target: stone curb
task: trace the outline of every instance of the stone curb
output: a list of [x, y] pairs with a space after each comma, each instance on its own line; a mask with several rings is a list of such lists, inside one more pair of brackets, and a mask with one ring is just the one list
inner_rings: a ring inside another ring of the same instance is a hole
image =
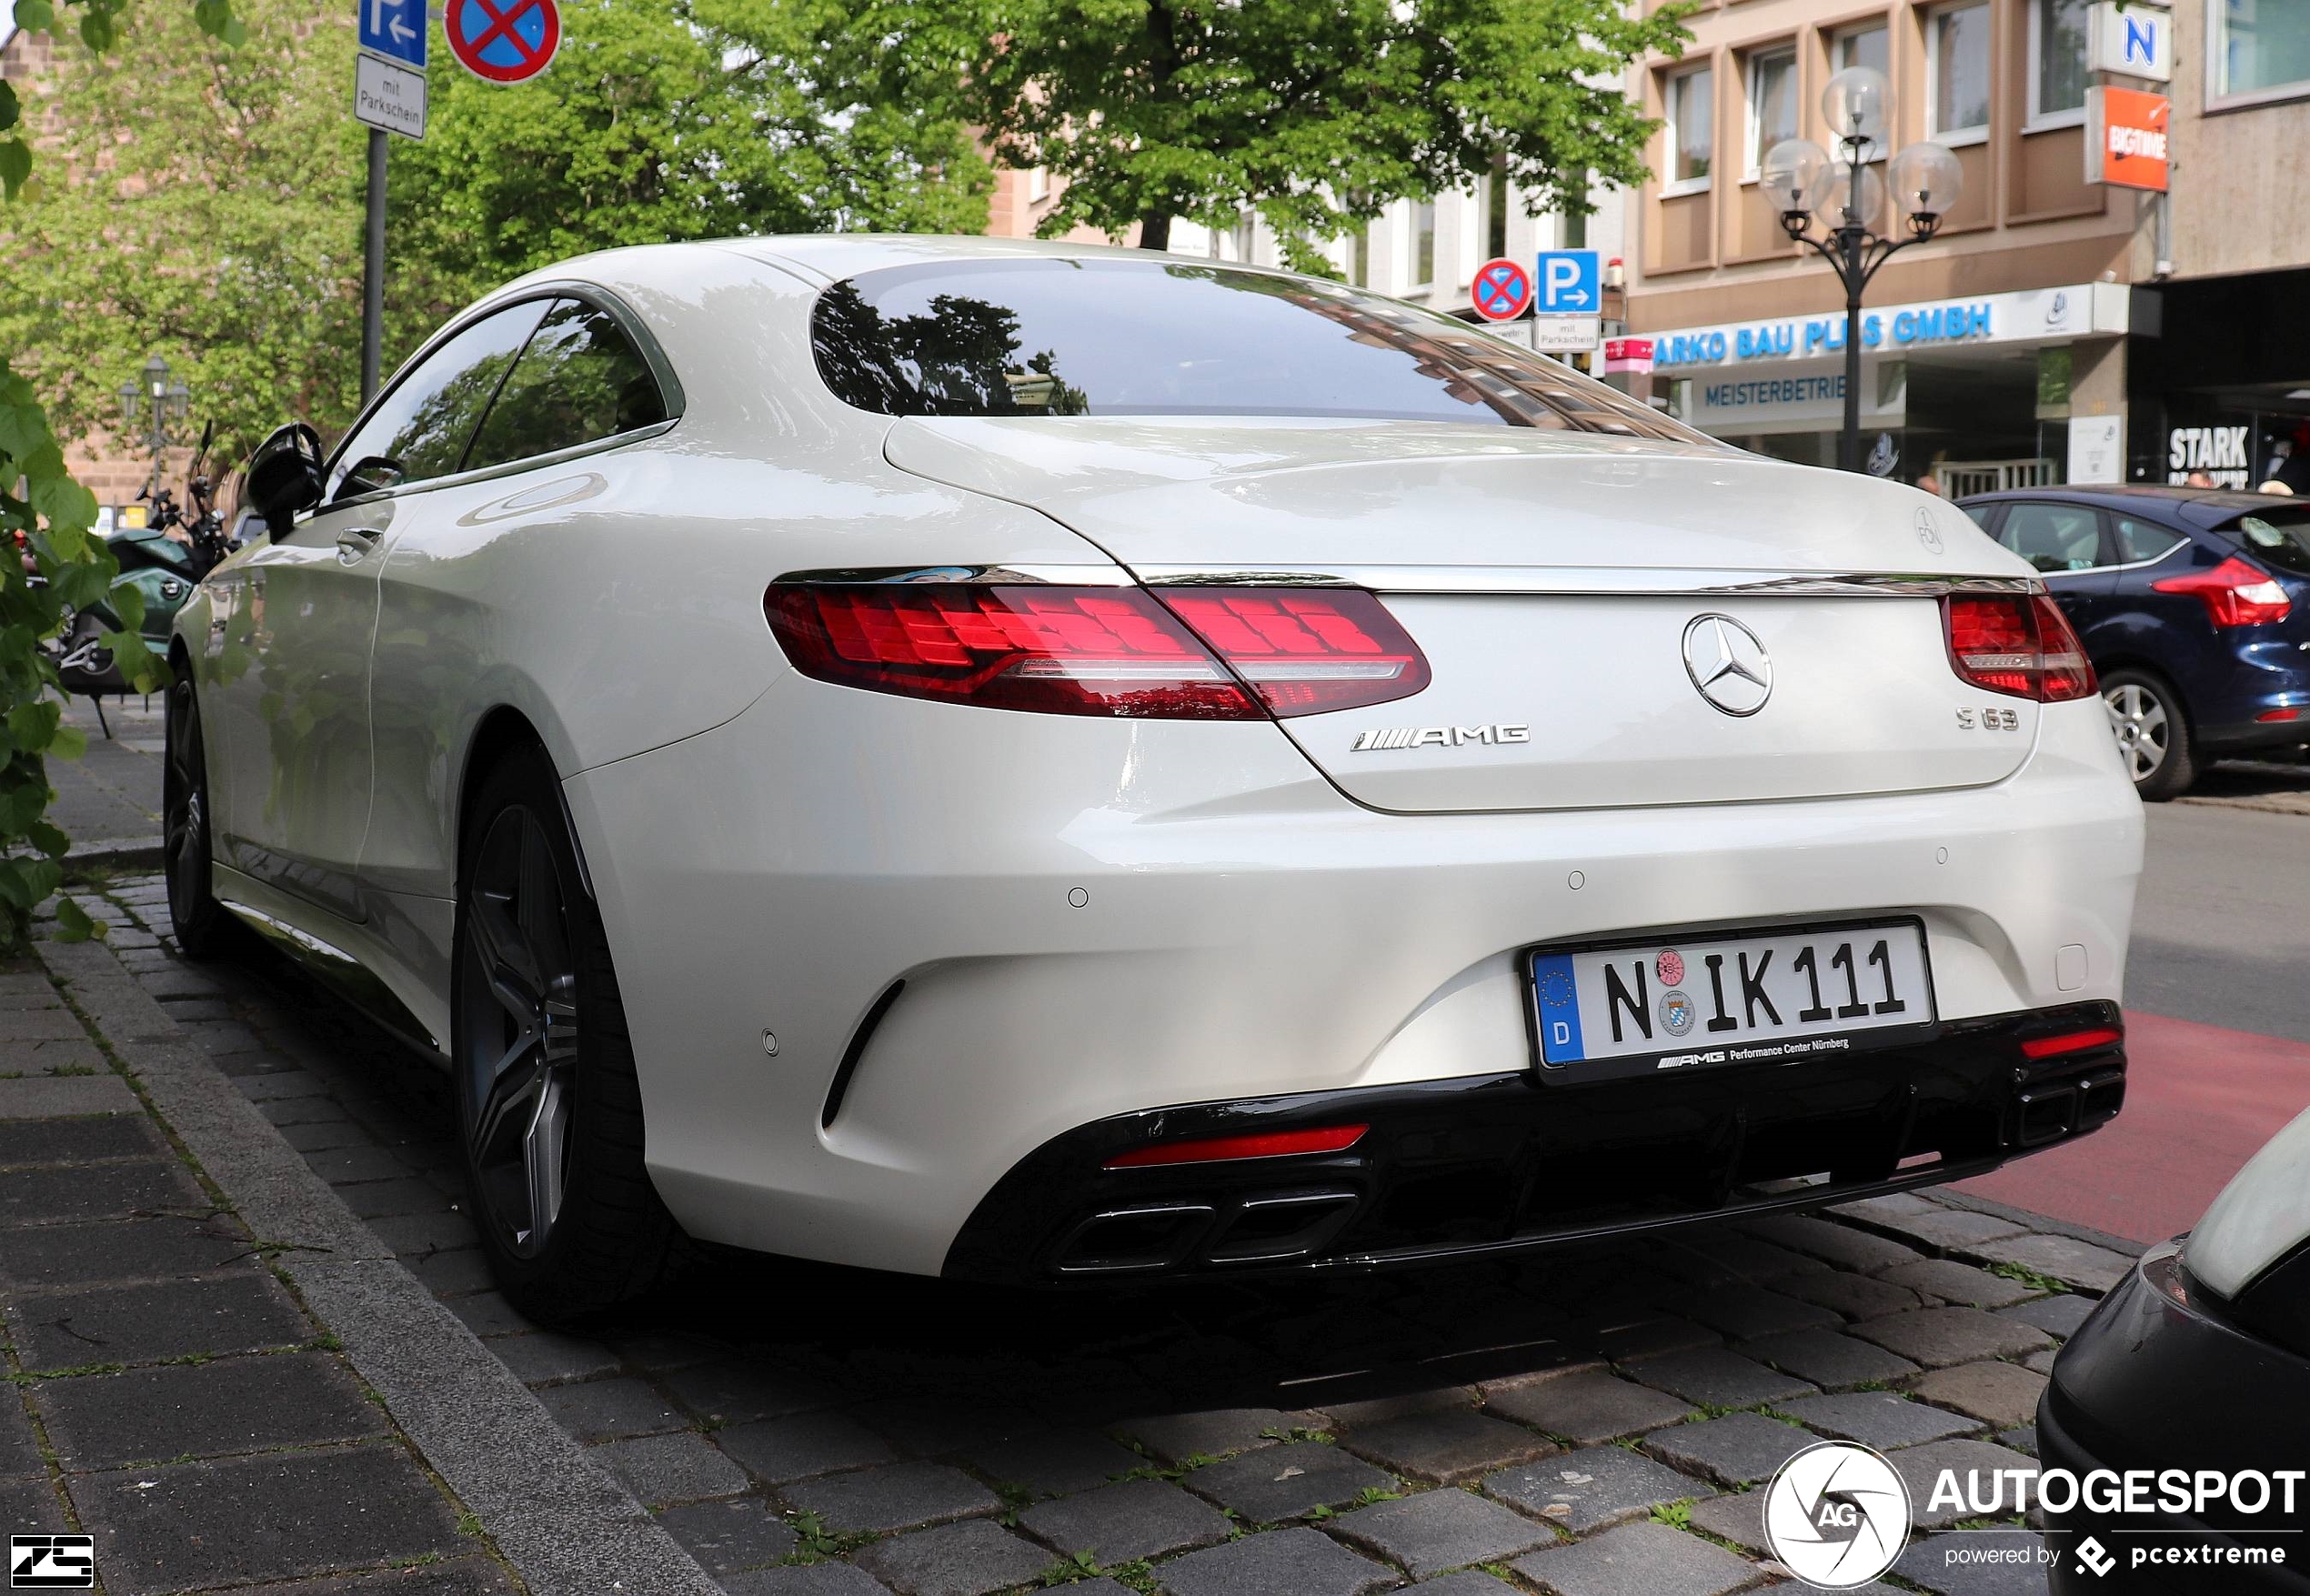
[[2005, 1220], [2036, 1232], [2060, 1235], [2138, 1260], [2148, 1249], [2148, 1244], [1976, 1196], [1940, 1187], [1930, 1191], [1931, 1200]]
[[102, 943], [41, 943], [37, 953], [146, 1089], [154, 1104], [262, 1241], [285, 1247], [275, 1258], [427, 1460], [474, 1512], [535, 1596], [596, 1596], [603, 1591], [648, 1591], [653, 1596], [718, 1596], [718, 1586], [624, 1487], [597, 1466], [497, 1358], [406, 1269], [227, 1078], [196, 1049], [175, 1021]]
[[123, 838], [73, 842], [61, 861], [68, 869], [76, 867], [136, 867], [158, 868], [164, 861], [164, 848], [160, 839], [150, 838]]

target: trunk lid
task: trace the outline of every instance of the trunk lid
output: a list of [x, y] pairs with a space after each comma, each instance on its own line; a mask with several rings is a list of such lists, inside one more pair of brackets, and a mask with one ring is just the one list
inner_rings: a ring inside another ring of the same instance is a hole
[[1994, 783], [2020, 768], [2034, 743], [2038, 705], [1962, 683], [1946, 658], [1936, 586], [1955, 577], [2026, 578], [2030, 571], [1952, 506], [1893, 484], [1722, 451], [1569, 433], [1378, 423], [1139, 418], [906, 418], [891, 427], [885, 453], [901, 469], [1038, 508], [1096, 544], [1149, 584], [1345, 581], [1374, 590], [1426, 652], [1434, 679], [1421, 694], [1383, 706], [1285, 719], [1282, 728], [1345, 793], [1380, 809], [1422, 812], [1667, 805], [1912, 791]]

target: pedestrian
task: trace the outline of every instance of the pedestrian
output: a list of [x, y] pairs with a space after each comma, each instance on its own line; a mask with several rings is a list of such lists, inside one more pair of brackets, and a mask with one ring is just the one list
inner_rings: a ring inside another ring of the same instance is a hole
[[1929, 471], [1918, 478], [1914, 485], [1918, 489], [1937, 497], [1943, 497], [1943, 490], [1936, 476]]
[[2197, 488], [2210, 488], [2215, 486], [2210, 473], [2203, 469], [2193, 469], [2185, 477], [2183, 486]]

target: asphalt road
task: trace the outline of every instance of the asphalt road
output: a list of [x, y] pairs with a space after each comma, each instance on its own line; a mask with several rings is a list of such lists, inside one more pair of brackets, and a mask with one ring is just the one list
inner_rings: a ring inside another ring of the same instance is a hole
[[2310, 779], [2290, 778], [2213, 784], [2212, 792], [2245, 796], [2150, 806], [2145, 870], [2137, 900], [2125, 991], [2130, 1060], [2127, 1104], [2116, 1122], [2082, 1142], [2020, 1160], [1962, 1190], [2140, 1241], [2154, 1241], [2189, 1229], [2233, 1173], [2276, 1130], [2310, 1106], [2310, 813], [2283, 812], [2310, 793]]

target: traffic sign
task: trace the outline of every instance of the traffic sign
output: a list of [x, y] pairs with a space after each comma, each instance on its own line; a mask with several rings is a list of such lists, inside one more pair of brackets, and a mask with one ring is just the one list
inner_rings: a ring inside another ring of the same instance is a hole
[[1485, 262], [1477, 272], [1471, 286], [1471, 305], [1478, 316], [1488, 321], [1502, 322], [1516, 319], [1532, 307], [1532, 278], [1521, 264], [1502, 256]]
[[426, 134], [428, 82], [423, 73], [365, 52], [357, 54], [354, 107], [357, 119], [372, 127], [421, 141]]
[[1602, 319], [1595, 315], [1535, 313], [1532, 318], [1532, 347], [1536, 350], [1556, 352], [1592, 352], [1601, 339]]
[[561, 26], [556, 0], [445, 0], [443, 17], [446, 36], [456, 60], [477, 75], [495, 84], [516, 84], [536, 76], [549, 64], [560, 43]]
[[358, 45], [362, 50], [423, 73], [427, 66], [427, 33], [424, 0], [358, 0]]
[[1577, 314], [1593, 317], [1602, 311], [1599, 253], [1592, 249], [1541, 251], [1537, 257], [1536, 287], [1536, 311], [1541, 314]]

